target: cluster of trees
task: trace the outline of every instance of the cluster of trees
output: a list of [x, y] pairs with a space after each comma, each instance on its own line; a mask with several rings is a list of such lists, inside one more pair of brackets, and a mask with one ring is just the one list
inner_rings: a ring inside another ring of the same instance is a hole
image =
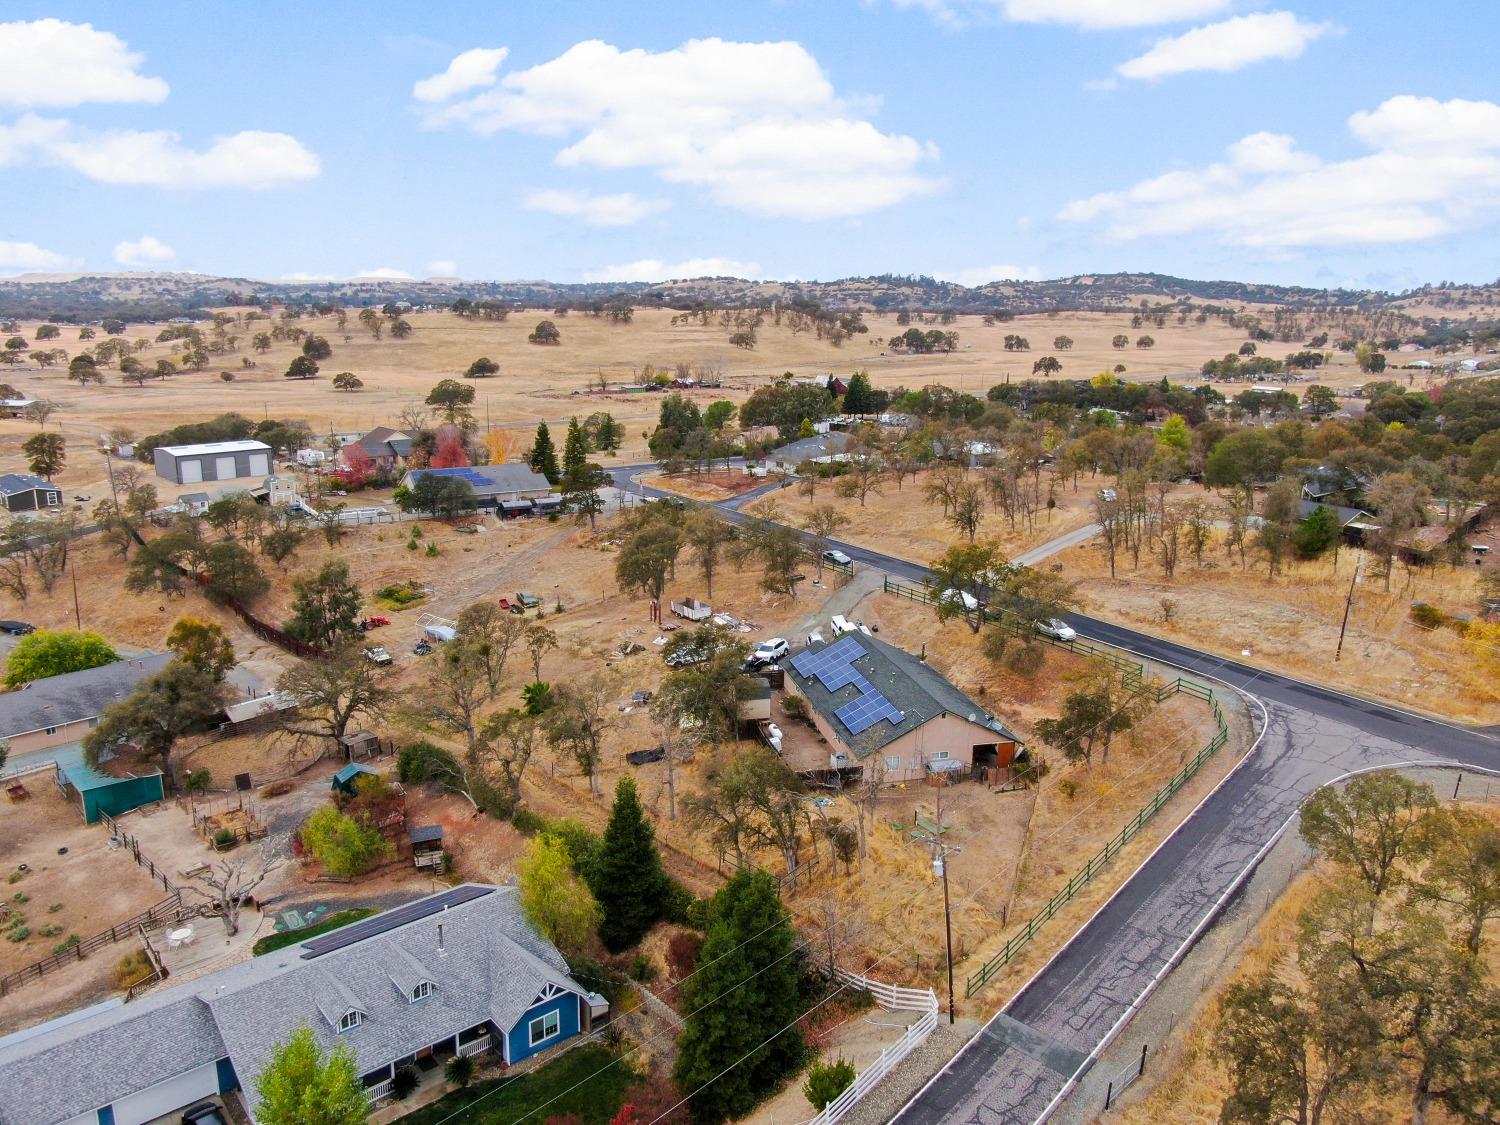
[[726, 460], [738, 451], [727, 431], [739, 408], [727, 400], [716, 401], [701, 412], [695, 401], [679, 393], [672, 393], [662, 401], [657, 426], [647, 441], [652, 456], [667, 465], [669, 471], [685, 462], [711, 467], [717, 460]]
[[890, 337], [885, 345], [893, 351], [914, 354], [930, 354], [936, 352], [952, 352], [958, 347], [958, 336], [957, 332], [932, 329], [925, 332], [918, 328], [912, 327], [902, 334]]
[[1500, 1112], [1500, 991], [1486, 949], [1486, 925], [1500, 915], [1500, 827], [1490, 814], [1438, 807], [1430, 788], [1391, 771], [1352, 778], [1345, 787], [1320, 789], [1302, 808], [1301, 835], [1333, 868], [1298, 919], [1296, 944], [1266, 969], [1235, 980], [1221, 1000], [1212, 1053], [1229, 1073], [1230, 1089], [1219, 1119], [1228, 1122], [1296, 1121], [1314, 1125], [1345, 1113], [1374, 1120], [1399, 1098], [1417, 1123], [1439, 1110], [1465, 1123], [1493, 1121]]
[[4, 684], [7, 688], [16, 688], [36, 680], [115, 663], [121, 658], [104, 637], [92, 631], [56, 630], [41, 629], [21, 638], [5, 660]]

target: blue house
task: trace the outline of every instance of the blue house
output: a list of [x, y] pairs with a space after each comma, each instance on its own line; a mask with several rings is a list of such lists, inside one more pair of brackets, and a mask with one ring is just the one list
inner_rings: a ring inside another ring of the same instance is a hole
[[456, 1055], [484, 1055], [508, 1066], [586, 1032], [609, 1010], [604, 999], [575, 983], [557, 949], [533, 930], [520, 914], [515, 887], [466, 884], [181, 985], [152, 991], [133, 1003], [100, 1006], [0, 1039], [0, 1125], [141, 1125], [208, 1100], [237, 1100], [253, 1120], [257, 1079], [278, 1046], [304, 1025], [326, 1051], [344, 1043], [351, 1049], [372, 1103], [388, 1098], [398, 1068], [431, 1068]]

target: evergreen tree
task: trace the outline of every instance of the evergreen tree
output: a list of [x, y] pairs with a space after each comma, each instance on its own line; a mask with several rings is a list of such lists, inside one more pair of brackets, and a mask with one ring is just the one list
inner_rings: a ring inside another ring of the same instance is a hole
[[587, 441], [576, 417], [570, 419], [565, 442], [562, 467], [564, 477], [575, 476], [581, 472], [586, 462], [587, 454]]
[[358, 585], [353, 579], [347, 563], [341, 559], [332, 559], [324, 564], [315, 575], [294, 578], [291, 583], [295, 595], [292, 607], [292, 616], [283, 626], [285, 632], [294, 638], [322, 648], [333, 648], [343, 639], [354, 635], [358, 629], [363, 601]]
[[556, 453], [546, 422], [540, 422], [538, 427], [529, 459], [530, 468], [544, 476], [552, 485], [557, 483], [562, 479]]
[[856, 371], [848, 382], [843, 405], [844, 413], [862, 415], [876, 412], [873, 391], [867, 375], [864, 371]]
[[711, 903], [711, 920], [695, 974], [682, 985], [683, 1007], [690, 1013], [678, 1038], [679, 1055], [672, 1074], [676, 1085], [689, 1099], [694, 1119], [701, 1125], [710, 1125], [745, 1116], [803, 1063], [806, 1048], [798, 1027], [800, 958], [795, 954], [795, 936], [771, 875], [761, 871], [741, 870], [722, 888]]
[[600, 939], [610, 952], [618, 953], [636, 944], [664, 913], [670, 886], [656, 846], [653, 829], [639, 801], [635, 781], [627, 776], [619, 781], [611, 814], [596, 860], [591, 866], [590, 881], [603, 915], [599, 928]]
[[1298, 524], [1293, 534], [1294, 543], [1299, 555], [1304, 558], [1311, 558], [1320, 554], [1337, 540], [1340, 530], [1334, 514], [1326, 507], [1319, 505], [1302, 521]]

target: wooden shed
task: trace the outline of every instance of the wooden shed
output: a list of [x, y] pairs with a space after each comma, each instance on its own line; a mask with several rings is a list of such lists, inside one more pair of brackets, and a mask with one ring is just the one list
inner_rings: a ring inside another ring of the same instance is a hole
[[444, 862], [444, 831], [442, 825], [418, 825], [410, 830], [409, 836], [415, 868], [422, 869], [441, 870]]

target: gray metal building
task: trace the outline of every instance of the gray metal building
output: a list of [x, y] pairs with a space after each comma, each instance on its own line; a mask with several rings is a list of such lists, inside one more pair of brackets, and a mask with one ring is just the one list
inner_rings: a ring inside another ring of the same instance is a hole
[[250, 477], [267, 477], [271, 471], [271, 446], [254, 439], [190, 445], [157, 447], [153, 452], [155, 469], [158, 476], [179, 484], [190, 484]]

